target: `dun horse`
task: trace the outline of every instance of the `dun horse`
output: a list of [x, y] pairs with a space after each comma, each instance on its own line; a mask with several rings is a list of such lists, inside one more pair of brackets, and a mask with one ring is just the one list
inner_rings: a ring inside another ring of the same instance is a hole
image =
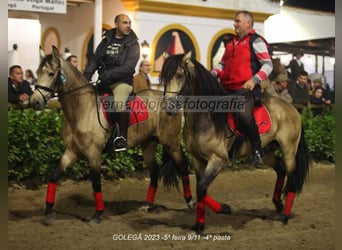
[[[57, 49], [53, 46], [52, 54], [45, 56], [42, 60], [37, 71], [38, 81], [35, 91], [30, 100], [32, 107], [36, 109], [42, 109], [50, 98], [57, 94], [63, 111], [62, 135], [66, 148], [58, 166], [51, 176], [48, 185], [46, 197], [45, 219], [43, 224], [50, 224], [55, 217], [54, 205], [57, 182], [65, 170], [82, 155], [88, 159], [91, 170], [91, 177], [96, 209], [89, 222], [99, 223], [104, 209], [104, 204], [101, 189], [101, 154], [111, 136], [113, 127], [102, 112], [103, 104], [98, 100], [97, 91], [75, 67], [60, 57]], [[180, 143], [181, 115], [174, 118], [162, 111], [162, 107], [158, 104], [162, 98], [162, 91], [147, 90], [136, 96], [132, 103], [140, 109], [135, 113], [131, 113], [131, 124], [128, 130], [128, 146], [133, 147], [141, 144], [145, 162], [149, 168], [151, 179], [146, 198], [147, 206], [151, 207], [154, 201], [159, 179], [159, 169], [155, 157], [157, 143], [162, 144], [164, 150], [170, 157], [167, 166], [174, 162], [178, 174], [182, 179], [184, 197], [189, 207], [193, 206], [188, 174], [187, 164], [182, 151]], [[170, 178], [168, 182], [169, 185], [174, 179]], [[140, 114], [144, 117], [139, 118]]]
[[[225, 103], [224, 98], [228, 101], [228, 97], [218, 81], [198, 62], [191, 58], [191, 52], [185, 55], [179, 54], [168, 57], [164, 63], [160, 77], [165, 86], [165, 95], [169, 102], [170, 112], [182, 105], [184, 109], [185, 124], [184, 129], [184, 137], [187, 148], [192, 156], [192, 163], [196, 171], [197, 183], [197, 211], [196, 222], [192, 229], [199, 233], [203, 231], [205, 226], [205, 211], [207, 206], [217, 213], [231, 214], [231, 206], [216, 201], [207, 194], [208, 187], [229, 161], [229, 152], [237, 136], [227, 124], [229, 119], [226, 109], [216, 110], [201, 110], [205, 105], [201, 101], [216, 101], [215, 104]], [[296, 194], [301, 192], [309, 170], [310, 162], [300, 115], [293, 106], [278, 98], [270, 98], [263, 101], [270, 118], [269, 122], [270, 126], [269, 130], [261, 134], [262, 145], [265, 151], [264, 162], [268, 165], [273, 167], [277, 175], [272, 201], [280, 215], [280, 221], [286, 225], [291, 214], [292, 204]], [[246, 140], [238, 152], [238, 156], [247, 156], [252, 154], [250, 142]], [[281, 158], [274, 153], [278, 148], [281, 152]], [[193, 109], [195, 103], [201, 103], [201, 107]], [[283, 205], [281, 196], [284, 191], [285, 204]], [[259, 131], [263, 123], [259, 123]], [[286, 178], [286, 187], [283, 186]], [[189, 100], [192, 100], [192, 108]], [[230, 105], [234, 104], [232, 99]]]

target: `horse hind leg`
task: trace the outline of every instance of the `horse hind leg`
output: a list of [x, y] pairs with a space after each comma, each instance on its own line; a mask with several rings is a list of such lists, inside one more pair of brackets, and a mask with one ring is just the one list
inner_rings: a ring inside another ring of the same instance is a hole
[[180, 146], [177, 150], [169, 149], [168, 148], [164, 150], [163, 157], [163, 168], [168, 170], [164, 172], [173, 172], [174, 168], [175, 165], [177, 173], [172, 174], [172, 178], [178, 180], [177, 175], [181, 177], [182, 181], [183, 193], [184, 200], [185, 200], [187, 205], [190, 209], [194, 209], [196, 204], [193, 200], [190, 186], [190, 182], [188, 166], [189, 165], [185, 155]]
[[153, 139], [149, 141], [142, 144], [141, 143], [141, 147], [143, 152], [144, 161], [147, 166], [149, 170], [150, 182], [145, 200], [146, 201], [146, 205], [145, 205], [140, 209], [147, 212], [151, 210], [154, 204], [154, 202], [158, 186], [159, 171], [159, 167], [157, 163], [155, 158], [157, 145], [157, 141]]
[[57, 188], [57, 183], [58, 181], [62, 176], [66, 168], [72, 164], [77, 158], [76, 154], [69, 150], [66, 150], [63, 155], [58, 166], [54, 171], [51, 176], [50, 175], [49, 182], [47, 187], [46, 200], [45, 198], [46, 203], [45, 212], [45, 216], [42, 222], [44, 225], [48, 225], [52, 224], [55, 219], [55, 217], [56, 213], [54, 209], [56, 192]]

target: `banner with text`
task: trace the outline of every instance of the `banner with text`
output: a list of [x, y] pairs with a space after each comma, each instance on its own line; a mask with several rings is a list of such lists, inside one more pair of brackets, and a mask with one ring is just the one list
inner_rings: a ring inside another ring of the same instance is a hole
[[8, 9], [11, 10], [27, 11], [38, 12], [61, 13], [65, 15], [67, 8], [66, 9], [67, 4], [67, 0], [8, 0]]

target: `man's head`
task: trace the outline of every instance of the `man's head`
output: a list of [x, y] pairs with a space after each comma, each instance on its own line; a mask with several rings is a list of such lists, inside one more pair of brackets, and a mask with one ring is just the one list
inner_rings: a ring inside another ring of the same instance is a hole
[[69, 56], [65, 59], [73, 65], [73, 66], [77, 68], [78, 66], [78, 60], [77, 56], [73, 55], [71, 55]]
[[312, 86], [314, 89], [318, 87], [321, 87], [322, 85], [322, 80], [319, 78], [315, 79], [312, 81]]
[[18, 84], [22, 82], [23, 82], [23, 71], [20, 65], [14, 65], [9, 68], [9, 76], [13, 83]]
[[114, 21], [116, 30], [115, 37], [117, 38], [121, 38], [130, 34], [131, 30], [131, 20], [127, 15], [123, 14], [117, 14], [119, 15], [115, 16]]
[[287, 75], [281, 73], [279, 74], [278, 74], [276, 78], [276, 82], [278, 89], [281, 89], [282, 90], [287, 88], [288, 86], [288, 79]]
[[249, 32], [252, 30], [254, 24], [254, 20], [253, 16], [250, 12], [246, 11], [239, 11], [238, 13], [237, 11], [234, 21], [234, 26], [236, 34], [240, 37]]
[[139, 72], [143, 72], [145, 75], [149, 74], [149, 73], [151, 69], [151, 65], [149, 61], [148, 60], [145, 60], [141, 61], [141, 62], [139, 66]]
[[302, 85], [302, 86], [307, 84], [308, 82], [308, 73], [305, 71], [301, 71], [303, 72], [300, 72], [297, 78], [299, 84]]

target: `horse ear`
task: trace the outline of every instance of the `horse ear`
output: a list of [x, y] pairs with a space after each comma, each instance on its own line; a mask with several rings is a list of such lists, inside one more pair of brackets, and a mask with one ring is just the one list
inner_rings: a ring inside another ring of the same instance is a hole
[[186, 54], [185, 55], [183, 58], [183, 61], [186, 62], [188, 62], [190, 59], [191, 61], [192, 51], [190, 51]]
[[56, 48], [53, 44], [52, 46], [52, 55], [53, 59], [59, 62], [60, 57], [59, 52], [57, 48], [57, 46]]
[[42, 60], [45, 56], [45, 52], [41, 46], [40, 45], [39, 50], [40, 60]]

